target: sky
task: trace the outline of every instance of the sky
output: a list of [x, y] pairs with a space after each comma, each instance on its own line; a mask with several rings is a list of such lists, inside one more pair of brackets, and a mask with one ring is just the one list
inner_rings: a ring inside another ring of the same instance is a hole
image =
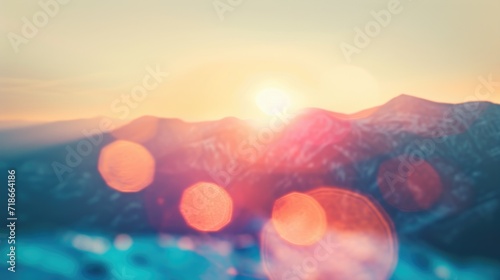
[[279, 92], [287, 98], [291, 109], [316, 107], [342, 113], [350, 113], [382, 104], [403, 93], [440, 102], [457, 103], [472, 99], [482, 77], [496, 86], [484, 100], [500, 103], [500, 1], [471, 1], [353, 0], [349, 1], [331, 0], [302, 1], [288, 0], [180, 0], [176, 1], [162, 0], [127, 1], [67, 0], [14, 1], [0, 0], [0, 31], [4, 36], [0, 43], [0, 120], [52, 121], [103, 116], [126, 119], [147, 115], [197, 121], [218, 119], [229, 116], [253, 118], [262, 116], [265, 112], [256, 100], [270, 92]]

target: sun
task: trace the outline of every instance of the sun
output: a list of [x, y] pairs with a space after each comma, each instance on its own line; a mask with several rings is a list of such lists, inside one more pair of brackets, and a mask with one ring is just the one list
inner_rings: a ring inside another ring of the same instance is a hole
[[267, 88], [262, 90], [257, 94], [256, 99], [256, 103], [258, 108], [263, 112], [268, 115], [277, 115], [284, 112], [290, 105], [290, 99], [288, 94], [284, 90], [277, 88]]

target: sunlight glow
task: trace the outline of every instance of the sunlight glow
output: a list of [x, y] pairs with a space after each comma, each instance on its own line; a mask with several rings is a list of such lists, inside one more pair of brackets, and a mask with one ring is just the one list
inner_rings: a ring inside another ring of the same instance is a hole
[[323, 73], [321, 80], [321, 94], [329, 99], [332, 103], [323, 104], [321, 107], [329, 106], [331, 110], [338, 112], [349, 113], [353, 113], [368, 109], [379, 105], [383, 102], [379, 90], [379, 84], [373, 75], [363, 68], [351, 65], [338, 65], [332, 69]]
[[256, 103], [259, 109], [263, 112], [268, 115], [276, 115], [281, 113], [285, 111], [290, 105], [290, 99], [288, 95], [282, 90], [277, 88], [267, 88], [259, 93], [256, 98]]

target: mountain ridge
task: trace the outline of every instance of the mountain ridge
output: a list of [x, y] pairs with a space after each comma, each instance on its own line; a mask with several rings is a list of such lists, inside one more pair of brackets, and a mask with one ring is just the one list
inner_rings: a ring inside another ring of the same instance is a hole
[[[234, 201], [234, 222], [223, 231], [234, 233], [255, 233], [259, 227], [250, 227], [268, 216], [274, 200], [293, 191], [306, 192], [320, 186], [334, 186], [362, 194], [380, 204], [390, 216], [401, 236], [418, 235], [440, 248], [471, 241], [468, 224], [472, 223], [479, 214], [494, 218], [500, 215], [500, 192], [496, 183], [500, 181], [500, 106], [489, 103], [439, 104], [434, 102], [420, 101], [404, 96], [360, 118], [345, 118], [323, 109], [310, 109], [300, 114], [283, 118], [271, 117], [268, 123], [255, 124], [236, 118], [194, 123], [148, 116], [137, 119], [115, 130], [103, 133], [89, 153], [76, 160], [79, 145], [91, 141], [84, 137], [20, 153], [0, 159], [0, 167], [15, 166], [20, 174], [20, 184], [25, 185], [20, 207], [26, 210], [23, 224], [31, 226], [99, 228], [117, 232], [156, 231], [191, 232], [179, 213], [178, 205], [182, 192], [189, 186], [200, 181], [213, 182], [226, 189]], [[131, 141], [143, 146], [155, 161], [154, 182], [139, 193], [120, 193], [107, 186], [98, 170], [100, 150], [118, 140]], [[389, 196], [385, 193], [386, 185], [395, 182], [404, 192]], [[422, 188], [419, 198], [404, 190], [419, 183]], [[456, 234], [445, 238], [441, 233], [452, 229]], [[485, 240], [481, 246], [488, 249], [491, 245]], [[417, 102], [411, 110], [400, 110]], [[39, 217], [53, 217], [50, 221]], [[481, 231], [472, 233], [481, 237]], [[157, 204], [159, 198], [166, 203]], [[158, 213], [168, 213], [166, 218]]]

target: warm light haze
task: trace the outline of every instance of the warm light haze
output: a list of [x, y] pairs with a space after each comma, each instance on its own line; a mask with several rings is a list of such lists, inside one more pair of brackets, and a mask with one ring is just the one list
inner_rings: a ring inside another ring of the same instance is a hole
[[[37, 11], [43, 11], [37, 1], [3, 1], [0, 10], [0, 30], [7, 35], [0, 43], [0, 120], [50, 121], [105, 116], [116, 118], [131, 119], [144, 115], [177, 118], [192, 121], [219, 119], [224, 117], [257, 118], [266, 116], [264, 91], [278, 89], [291, 109], [317, 107], [341, 113], [352, 113], [381, 104], [403, 93], [435, 101], [457, 103], [466, 101], [480, 83], [477, 77], [484, 77], [494, 83], [500, 80], [500, 56], [496, 55], [500, 47], [500, 1], [400, 1], [398, 8], [374, 36], [346, 60], [345, 45], [355, 46], [357, 28], [363, 30], [390, 1], [266, 1], [262, 0], [246, 1], [228, 10], [217, 10], [213, 1], [116, 1], [71, 1], [59, 5], [58, 11], [26, 41], [16, 41], [12, 34], [22, 35], [25, 16], [31, 23]], [[141, 86], [149, 72], [156, 67], [162, 72], [160, 80], [148, 80], [150, 87], [138, 102], [125, 100], [137, 86]], [[499, 94], [489, 96], [487, 100], [499, 103]]]

